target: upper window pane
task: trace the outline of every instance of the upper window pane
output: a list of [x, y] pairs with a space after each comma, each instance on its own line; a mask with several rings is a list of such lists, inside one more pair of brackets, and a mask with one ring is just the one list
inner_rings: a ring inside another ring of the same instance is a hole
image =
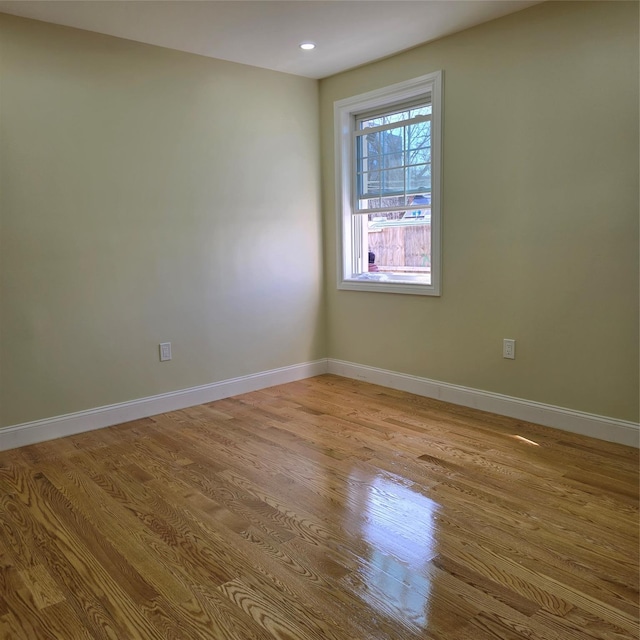
[[[411, 204], [409, 196], [431, 191], [431, 123], [432, 105], [428, 103], [400, 109], [393, 109], [383, 114], [357, 118], [356, 145], [356, 212], [373, 209], [384, 210]], [[393, 198], [393, 202], [384, 205], [381, 200]]]

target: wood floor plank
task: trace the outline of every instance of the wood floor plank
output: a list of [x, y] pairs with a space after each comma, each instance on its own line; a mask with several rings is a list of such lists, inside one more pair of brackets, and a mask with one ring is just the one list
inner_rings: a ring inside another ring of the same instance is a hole
[[[136, 529], [137, 517], [118, 501], [110, 501], [108, 510], [93, 508], [93, 504], [103, 502], [96, 494], [89, 490], [92, 501], [87, 504], [87, 500], [81, 498], [77, 501], [93, 515], [111, 540], [120, 541], [120, 548], [129, 548], [129, 557], [142, 576], [147, 577], [164, 596], [144, 604], [142, 608], [162, 632], [160, 637], [175, 638], [198, 638], [208, 640], [214, 632], [217, 637], [233, 639], [257, 639], [263, 637], [259, 629], [245, 620], [237, 619], [231, 614], [223, 599], [217, 596], [212, 585], [207, 580], [199, 581], [199, 577], [184, 571], [182, 558], [163, 541], [145, 528]], [[110, 485], [110, 491], [115, 491], [114, 487]]]
[[0, 454], [0, 640], [320, 640], [639, 640], [638, 450], [356, 381], [325, 375]]

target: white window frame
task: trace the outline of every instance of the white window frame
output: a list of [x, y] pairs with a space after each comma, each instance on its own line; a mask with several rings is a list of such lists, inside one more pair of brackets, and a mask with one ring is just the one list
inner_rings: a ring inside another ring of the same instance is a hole
[[[336, 175], [336, 205], [338, 217], [338, 289], [344, 290], [386, 292], [437, 296], [441, 295], [441, 226], [442, 160], [442, 70], [376, 90], [334, 102], [334, 120]], [[429, 97], [432, 106], [431, 143], [432, 164], [431, 169], [431, 252], [431, 284], [364, 279], [359, 279], [353, 275], [354, 254], [354, 244], [352, 236], [352, 222], [355, 197], [355, 124], [357, 115], [374, 110], [382, 110], [419, 97]]]

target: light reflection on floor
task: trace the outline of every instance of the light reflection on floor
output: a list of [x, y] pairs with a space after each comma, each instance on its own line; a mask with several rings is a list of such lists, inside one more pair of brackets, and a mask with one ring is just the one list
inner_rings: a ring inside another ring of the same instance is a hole
[[538, 447], [540, 445], [534, 441], [531, 440], [523, 437], [519, 435], [512, 435], [511, 437], [522, 442]]
[[361, 535], [369, 546], [369, 562], [364, 564], [360, 573], [363, 583], [362, 597], [373, 607], [379, 610], [383, 604], [385, 612], [425, 630], [428, 624], [429, 601], [432, 584], [426, 566], [436, 554], [436, 523], [437, 503], [396, 481], [383, 477], [376, 477], [363, 489], [361, 484], [357, 492], [362, 516]]

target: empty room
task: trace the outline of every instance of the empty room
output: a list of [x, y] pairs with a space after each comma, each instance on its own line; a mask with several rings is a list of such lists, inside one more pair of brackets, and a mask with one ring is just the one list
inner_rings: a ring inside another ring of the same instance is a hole
[[640, 265], [639, 2], [609, 1], [288, 0], [0, 1], [0, 639], [14, 640], [639, 640]]

